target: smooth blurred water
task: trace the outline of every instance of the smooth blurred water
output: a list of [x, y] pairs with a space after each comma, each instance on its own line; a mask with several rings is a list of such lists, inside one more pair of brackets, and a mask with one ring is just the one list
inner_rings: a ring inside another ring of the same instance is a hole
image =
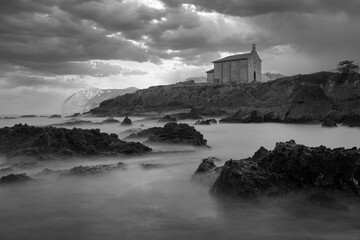
[[[33, 176], [37, 181], [24, 184], [0, 186], [0, 239], [162, 239], [360, 239], [360, 207], [359, 200], [339, 195], [337, 200], [340, 205], [347, 208], [328, 208], [312, 204], [299, 195], [292, 195], [285, 197], [267, 198], [249, 202], [237, 199], [223, 199], [209, 195], [208, 187], [189, 181], [202, 158], [213, 155], [222, 159], [221, 165], [227, 160], [249, 157], [261, 146], [272, 149], [276, 142], [293, 139], [297, 142], [312, 146], [324, 145], [330, 147], [360, 147], [360, 129], [343, 127], [331, 129], [322, 128], [318, 125], [260, 124], [218, 124], [209, 126], [195, 126], [199, 131], [203, 133], [212, 149], [159, 145], [153, 147], [157, 153], [144, 156], [69, 160], [45, 163], [41, 163], [37, 168], [21, 171]], [[66, 169], [79, 165], [107, 164], [119, 161], [126, 163], [127, 169], [95, 176], [77, 177], [42, 177], [34, 175], [45, 167], [53, 169]], [[127, 135], [123, 131], [130, 128], [137, 128], [144, 124], [143, 128], [163, 125], [152, 121], [142, 121], [133, 118], [134, 125], [126, 127], [115, 124], [83, 126], [87, 128], [99, 127], [102, 131], [118, 133], [121, 139]], [[0, 126], [11, 126], [19, 121], [32, 125], [44, 125], [64, 121], [64, 119], [24, 118], [22, 119], [0, 120]], [[140, 167], [141, 162], [163, 163], [164, 167], [156, 169], [145, 170]], [[103, 117], [84, 120], [102, 121]]]

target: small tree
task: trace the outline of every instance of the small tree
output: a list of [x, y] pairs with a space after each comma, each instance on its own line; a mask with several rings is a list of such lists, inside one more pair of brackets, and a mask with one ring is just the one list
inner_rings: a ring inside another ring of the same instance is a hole
[[343, 75], [345, 76], [351, 73], [355, 73], [358, 72], [359, 66], [353, 63], [353, 61], [346, 60], [344, 61], [339, 62], [337, 70], [339, 72]]

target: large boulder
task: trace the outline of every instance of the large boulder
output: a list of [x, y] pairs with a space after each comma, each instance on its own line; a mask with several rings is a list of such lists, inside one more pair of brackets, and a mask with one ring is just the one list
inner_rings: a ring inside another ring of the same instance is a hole
[[116, 134], [101, 133], [99, 129], [81, 129], [75, 128], [71, 129], [50, 127], [37, 127], [19, 124], [12, 127], [0, 128], [0, 153], [6, 154], [8, 157], [19, 156], [31, 156], [38, 157], [44, 160], [54, 157], [55, 158], [70, 156], [112, 155], [123, 154], [145, 153], [152, 149], [140, 143], [128, 142], [119, 140]]
[[164, 125], [164, 127], [155, 127], [143, 130], [137, 133], [129, 135], [126, 139], [147, 139], [148, 142], [161, 143], [180, 144], [184, 144], [198, 146], [206, 146], [207, 141], [200, 132], [199, 132], [193, 127], [186, 124], [182, 124], [171, 122]]
[[294, 191], [317, 189], [335, 190], [339, 190], [352, 193], [359, 196], [360, 188], [359, 184], [360, 178], [360, 152], [358, 148], [346, 149], [342, 148], [330, 149], [323, 146], [317, 147], [308, 147], [300, 144], [296, 144], [292, 139], [291, 141], [278, 143], [272, 151], [266, 152], [265, 150], [257, 151], [262, 154], [255, 154], [254, 157], [245, 160], [231, 160], [226, 162], [219, 176], [212, 187], [210, 192], [243, 197], [254, 197], [262, 195], [274, 195], [283, 194]]
[[113, 118], [113, 117], [110, 117], [106, 118], [106, 119], [102, 121], [102, 123], [107, 124], [120, 123], [120, 121], [116, 119]]
[[181, 144], [187, 144], [197, 146], [206, 146], [207, 140], [204, 139], [203, 135], [199, 132], [193, 127], [188, 125], [189, 124], [179, 124], [171, 122], [164, 125], [164, 127], [150, 135], [148, 139], [149, 142], [170, 143]]

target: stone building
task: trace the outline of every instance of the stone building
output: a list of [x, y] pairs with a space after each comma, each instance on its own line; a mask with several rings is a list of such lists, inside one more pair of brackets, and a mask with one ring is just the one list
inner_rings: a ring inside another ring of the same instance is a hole
[[207, 83], [223, 83], [232, 82], [247, 83], [255, 81], [261, 81], [261, 67], [262, 61], [259, 56], [256, 50], [256, 46], [254, 43], [252, 46], [252, 51], [249, 53], [229, 56], [215, 61], [213, 63], [215, 68], [206, 72], [207, 74]]

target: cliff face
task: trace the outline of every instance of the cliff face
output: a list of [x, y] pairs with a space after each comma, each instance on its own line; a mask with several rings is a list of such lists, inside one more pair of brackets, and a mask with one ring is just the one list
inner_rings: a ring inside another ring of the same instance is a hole
[[102, 102], [99, 107], [91, 110], [90, 113], [101, 116], [144, 113], [144, 112], [159, 111], [159, 112], [184, 108], [209, 109], [221, 109], [233, 112], [243, 109], [252, 110], [256, 110], [262, 113], [272, 115], [273, 118], [282, 121], [297, 121], [318, 120], [324, 117], [330, 110], [334, 109], [340, 112], [360, 111], [360, 74], [343, 77], [338, 73], [320, 72], [313, 74], [292, 76], [265, 83], [239, 84], [233, 84], [219, 85], [211, 84], [177, 85], [158, 86], [138, 91], [134, 93], [121, 96]]

